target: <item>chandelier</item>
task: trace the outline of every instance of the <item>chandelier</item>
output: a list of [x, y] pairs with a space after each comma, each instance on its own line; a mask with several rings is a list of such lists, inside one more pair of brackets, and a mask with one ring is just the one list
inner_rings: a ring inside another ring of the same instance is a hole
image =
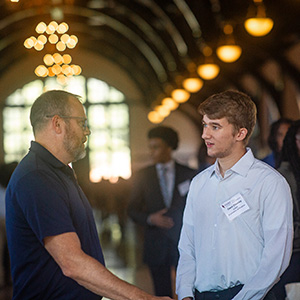
[[51, 21], [47, 26], [44, 22], [41, 22], [36, 26], [35, 31], [39, 34], [37, 37], [31, 36], [24, 41], [25, 48], [30, 49], [34, 49], [37, 51], [42, 51], [48, 43], [54, 46], [56, 52], [52, 54], [45, 54], [43, 58], [44, 63], [35, 68], [35, 74], [39, 77], [52, 77], [56, 76], [57, 80], [60, 84], [67, 84], [69, 78], [81, 74], [82, 69], [79, 65], [71, 64], [72, 58], [70, 54], [59, 54], [68, 49], [74, 49], [78, 42], [77, 36], [67, 34], [69, 27], [67, 23], [63, 22], [59, 24], [55, 21]]

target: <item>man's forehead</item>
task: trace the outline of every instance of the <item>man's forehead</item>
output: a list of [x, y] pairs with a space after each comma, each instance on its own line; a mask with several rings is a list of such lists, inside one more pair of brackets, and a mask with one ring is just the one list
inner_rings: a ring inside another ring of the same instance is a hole
[[229, 124], [228, 119], [225, 117], [217, 119], [212, 119], [210, 118], [206, 115], [204, 115], [202, 120], [203, 120], [204, 123], [208, 124], [212, 123], [210, 124]]

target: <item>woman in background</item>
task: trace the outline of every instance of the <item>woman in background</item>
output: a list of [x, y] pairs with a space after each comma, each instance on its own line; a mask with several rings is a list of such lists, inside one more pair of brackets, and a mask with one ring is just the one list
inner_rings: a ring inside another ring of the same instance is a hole
[[278, 170], [286, 179], [290, 185], [293, 199], [293, 208], [294, 230], [294, 236], [293, 251], [289, 267], [285, 271], [280, 280], [274, 287], [275, 294], [278, 300], [284, 300], [286, 297], [285, 285], [289, 283], [300, 282], [300, 120], [293, 122], [286, 134], [283, 144], [280, 163]]
[[281, 118], [271, 124], [270, 132], [268, 138], [268, 144], [272, 152], [264, 158], [261, 160], [267, 163], [273, 167], [277, 169], [279, 165], [280, 161], [280, 156], [285, 136], [289, 128], [292, 123], [292, 120], [287, 118]]

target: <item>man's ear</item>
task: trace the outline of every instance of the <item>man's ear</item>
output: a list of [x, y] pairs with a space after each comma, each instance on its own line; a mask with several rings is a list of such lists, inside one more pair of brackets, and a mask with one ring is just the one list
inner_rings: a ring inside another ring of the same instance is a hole
[[237, 135], [237, 139], [238, 141], [242, 141], [246, 138], [248, 131], [246, 128], [240, 128]]
[[52, 127], [57, 134], [60, 134], [62, 131], [62, 120], [58, 115], [54, 115], [56, 116], [53, 116], [51, 121]]

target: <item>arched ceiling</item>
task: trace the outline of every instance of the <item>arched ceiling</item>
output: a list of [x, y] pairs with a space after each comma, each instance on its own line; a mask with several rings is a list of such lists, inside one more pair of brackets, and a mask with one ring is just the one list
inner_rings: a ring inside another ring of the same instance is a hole
[[0, 3], [0, 78], [10, 65], [15, 64], [19, 61], [34, 56], [43, 54], [25, 50], [23, 43], [26, 38], [34, 34], [34, 28], [41, 21], [48, 23], [55, 18], [68, 23], [72, 34], [78, 35], [79, 41], [78, 46], [73, 51], [79, 54], [81, 50], [88, 50], [107, 58], [121, 67], [142, 91], [144, 104], [150, 107], [154, 103], [158, 103], [163, 96], [168, 96], [168, 92], [180, 85], [183, 78], [189, 76], [190, 72], [203, 60], [202, 47], [208, 44], [214, 51], [223, 35], [221, 25], [225, 22], [232, 23], [236, 42], [244, 49], [241, 58], [236, 62], [229, 64], [223, 63], [213, 54], [222, 70], [216, 79], [205, 82], [201, 91], [193, 95], [189, 101], [190, 111], [197, 107], [201, 100], [213, 93], [232, 87], [247, 91], [244, 78], [250, 77], [266, 89], [281, 111], [282, 90], [276, 80], [272, 80], [272, 74], [266, 74], [261, 67], [273, 61], [282, 73], [286, 73], [300, 86], [299, 64], [295, 63], [300, 57], [291, 59], [288, 54], [299, 45], [300, 31], [300, 0], [264, 0], [267, 14], [273, 18], [275, 25], [270, 34], [264, 37], [251, 37], [242, 26], [248, 11], [253, 4], [252, 0], [136, 0], [92, 0], [88, 1], [76, 0], [19, 0], [18, 4], [5, 0]]

